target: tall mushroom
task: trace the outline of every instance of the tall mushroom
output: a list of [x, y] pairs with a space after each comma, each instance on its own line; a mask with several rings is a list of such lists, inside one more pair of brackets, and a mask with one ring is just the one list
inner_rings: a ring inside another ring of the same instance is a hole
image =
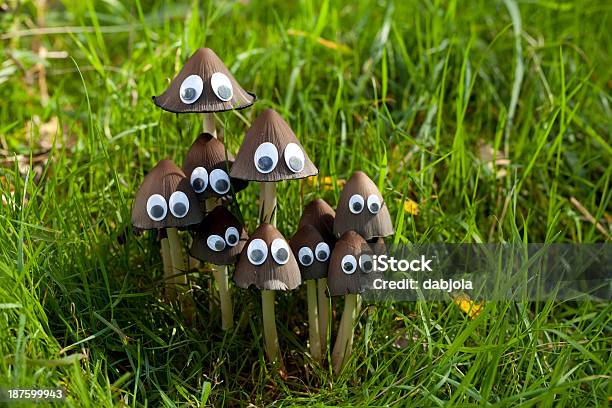
[[328, 277], [329, 296], [345, 296], [344, 308], [332, 354], [332, 365], [334, 373], [339, 374], [351, 353], [355, 320], [359, 312], [359, 301], [358, 296], [364, 289], [364, 274], [372, 273], [373, 267], [372, 257], [365, 239], [354, 231], [346, 231], [335, 244], [330, 259]]
[[[183, 164], [183, 169], [195, 194], [205, 205], [206, 209], [214, 212], [215, 200], [237, 192], [245, 188], [248, 182], [229, 178], [229, 171], [234, 160], [233, 156], [226, 151], [222, 142], [214, 137], [209, 133], [202, 133], [196, 139], [188, 151]], [[231, 298], [228, 285], [228, 274], [226, 264], [219, 264], [212, 262], [213, 275], [218, 287], [223, 329], [227, 330], [233, 326], [233, 311]]]
[[274, 296], [269, 302], [263, 294], [264, 292], [274, 294], [274, 291], [284, 291], [296, 289], [301, 283], [300, 269], [295, 258], [282, 234], [272, 225], [268, 223], [262, 223], [253, 233], [245, 245], [235, 270], [234, 279], [238, 287], [247, 289], [252, 284], [262, 291], [262, 306], [265, 346], [269, 361], [275, 363], [280, 360], [278, 339], [275, 321]]
[[[276, 187], [275, 182], [283, 180], [298, 179], [318, 174], [318, 170], [308, 157], [294, 133], [289, 126], [278, 113], [270, 109], [265, 109], [255, 120], [247, 132], [230, 172], [230, 176], [244, 180], [260, 182], [260, 221], [275, 224], [276, 194]], [[264, 325], [275, 325], [274, 320], [269, 321], [274, 315], [274, 292], [263, 289], [262, 294], [262, 303], [264, 311]], [[269, 349], [268, 354], [271, 360], [275, 361], [278, 357], [278, 349]], [[272, 313], [265, 312], [272, 309]]]
[[[168, 267], [164, 268], [167, 292], [170, 297], [176, 297], [176, 284], [187, 284], [185, 260], [182, 255], [178, 236], [177, 229], [201, 223], [203, 216], [197, 198], [190, 187], [189, 183], [182, 170], [171, 161], [166, 159], [159, 162], [145, 177], [135, 197], [132, 213], [132, 223], [134, 227], [142, 229], [165, 229], [167, 238], [162, 237], [162, 254], [169, 252], [171, 260], [164, 259], [165, 265], [172, 264], [173, 268], [172, 276], [168, 276]], [[168, 249], [164, 249], [165, 245], [164, 238], [168, 243]]]
[[306, 224], [299, 229], [289, 241], [290, 246], [298, 262], [303, 281], [305, 281], [307, 288], [307, 297], [310, 351], [312, 358], [317, 362], [321, 362], [324, 351], [321, 341], [319, 322], [319, 311], [317, 299], [317, 289], [316, 282], [320, 279], [326, 278], [330, 253], [330, 246], [325, 242], [317, 229], [312, 224]]
[[[200, 48], [190, 57], [176, 77], [171, 81], [167, 89], [160, 96], [153, 96], [153, 102], [159, 107], [167, 111], [175, 113], [203, 113], [203, 132], [208, 133], [216, 138], [217, 134], [215, 126], [213, 113], [241, 109], [251, 106], [256, 100], [255, 94], [245, 91], [239, 84], [218, 56], [209, 48]], [[225, 291], [228, 285], [227, 271], [223, 269], [215, 270], [215, 276], [221, 293]], [[206, 210], [210, 212], [217, 204], [217, 198], [209, 198], [206, 203]], [[223, 314], [223, 328], [230, 328], [234, 322], [227, 319], [227, 311]], [[227, 308], [229, 304], [221, 302]], [[231, 313], [231, 301], [228, 309]]]
[[[333, 232], [335, 212], [331, 206], [321, 198], [317, 198], [305, 206], [298, 227], [300, 228], [306, 225], [311, 225], [315, 227], [321, 235], [324, 241], [332, 248], [337, 238]], [[330, 301], [326, 294], [327, 284], [327, 274], [317, 279], [318, 318], [319, 324], [318, 330], [320, 335], [321, 351], [322, 355], [326, 354], [330, 307], [329, 306]]]
[[341, 193], [338, 205], [336, 209], [336, 215], [334, 223], [334, 232], [338, 237], [349, 230], [353, 230], [359, 233], [364, 239], [368, 240], [379, 237], [384, 237], [394, 234], [393, 226], [389, 211], [378, 188], [374, 183], [366, 174], [361, 171], [356, 171], [347, 182]]

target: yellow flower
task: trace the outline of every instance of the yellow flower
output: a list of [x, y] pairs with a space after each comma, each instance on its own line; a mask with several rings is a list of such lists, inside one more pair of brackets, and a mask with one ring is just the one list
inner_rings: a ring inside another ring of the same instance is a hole
[[[329, 191], [334, 190], [334, 179], [330, 176], [313, 176], [307, 178], [307, 183], [311, 186], [316, 187], [320, 186], [324, 191]], [[346, 183], [346, 180], [342, 179], [335, 179], [335, 183], [340, 190]]]
[[419, 213], [419, 204], [414, 201], [410, 199], [406, 199], [403, 205], [404, 211], [412, 215], [418, 215]]
[[484, 307], [484, 302], [476, 303], [470, 299], [468, 295], [462, 294], [455, 297], [454, 302], [459, 308], [471, 318], [474, 319], [478, 316]]

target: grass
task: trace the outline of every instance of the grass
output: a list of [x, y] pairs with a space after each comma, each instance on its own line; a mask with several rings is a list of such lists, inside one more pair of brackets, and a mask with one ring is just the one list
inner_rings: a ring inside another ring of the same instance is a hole
[[[283, 379], [265, 367], [259, 293], [231, 288], [239, 302], [235, 318], [242, 323], [233, 332], [221, 332], [218, 306], [210, 308], [209, 273], [195, 275], [198, 321], [190, 327], [175, 309], [160, 300], [162, 265], [153, 235], [131, 235], [131, 201], [143, 176], [160, 158], [171, 157], [180, 163], [202, 123], [198, 115], [175, 116], [155, 108], [150, 97], [160, 93], [194, 49], [204, 45], [215, 49], [245, 89], [256, 91], [259, 100], [252, 109], [220, 115], [229, 149], [236, 151], [251, 120], [265, 107], [273, 107], [289, 121], [323, 176], [332, 177], [332, 185], [283, 182], [279, 187], [278, 225], [286, 237], [294, 232], [302, 204], [319, 195], [335, 205], [340, 191], [335, 183], [361, 168], [379, 183], [396, 224], [395, 242], [602, 242], [609, 238], [611, 184], [610, 5], [605, 2], [490, 1], [322, 2], [278, 2], [264, 1], [184, 3], [102, 1], [7, 4], [15, 10], [0, 14], [0, 150], [3, 165], [0, 169], [0, 386], [43, 387], [65, 386], [68, 406], [340, 405], [463, 406], [608, 406], [610, 399], [611, 303], [552, 301], [537, 303], [491, 303], [473, 320], [452, 303], [365, 304], [359, 318], [353, 356], [342, 376], [334, 380], [328, 367], [314, 367], [307, 354], [307, 320], [305, 288], [278, 297], [278, 331], [288, 373]], [[250, 186], [238, 199], [250, 231], [256, 227], [258, 186]], [[406, 198], [419, 203], [418, 216], [403, 211]], [[599, 227], [584, 216], [587, 210]]]

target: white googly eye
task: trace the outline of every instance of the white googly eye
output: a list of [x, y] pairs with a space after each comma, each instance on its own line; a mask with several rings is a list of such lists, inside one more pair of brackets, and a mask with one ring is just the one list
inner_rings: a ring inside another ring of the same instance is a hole
[[286, 163], [288, 167], [292, 172], [297, 173], [301, 172], [304, 168], [305, 164], [305, 155], [300, 146], [294, 143], [289, 143], [286, 147], [284, 151], [284, 158]]
[[214, 169], [210, 174], [210, 184], [212, 188], [216, 193], [221, 194], [226, 194], [230, 189], [230, 179], [228, 175], [224, 170], [218, 169]]
[[160, 221], [164, 219], [167, 214], [167, 205], [165, 200], [163, 196], [159, 194], [153, 194], [148, 198], [146, 206], [147, 210], [147, 213], [152, 220], [156, 221]]
[[330, 249], [328, 244], [324, 242], [321, 242], [316, 245], [315, 252], [316, 259], [321, 262], [324, 262], [328, 260], [330, 253]]
[[180, 191], [176, 191], [170, 196], [169, 203], [170, 210], [173, 215], [178, 218], [182, 218], [188, 214], [189, 208], [189, 201], [187, 196], [184, 192]]
[[354, 273], [356, 269], [357, 265], [357, 263], [356, 258], [352, 255], [346, 255], [342, 258], [341, 263], [341, 267], [344, 273], [349, 275]]
[[357, 194], [354, 195], [349, 198], [349, 209], [353, 214], [357, 214], [361, 213], [364, 207], [364, 199], [361, 195]]
[[375, 214], [379, 212], [382, 206], [382, 204], [381, 200], [377, 195], [373, 194], [367, 197], [367, 207], [369, 211], [373, 214]]
[[216, 252], [219, 252], [225, 249], [226, 244], [222, 237], [218, 235], [210, 235], [207, 239], [207, 246], [212, 250]]
[[314, 257], [313, 253], [311, 249], [307, 247], [302, 247], [298, 252], [298, 259], [300, 263], [304, 266], [308, 266], [312, 265], [314, 261]]
[[227, 76], [223, 73], [215, 72], [211, 77], [210, 81], [212, 89], [215, 94], [220, 100], [224, 101], [228, 101], [232, 99], [233, 95], [233, 88], [231, 82]]
[[260, 173], [266, 174], [272, 172], [276, 166], [278, 162], [278, 151], [275, 145], [269, 142], [263, 142], [256, 150], [254, 156], [254, 162], [257, 169]]
[[271, 252], [274, 260], [279, 264], [283, 265], [287, 263], [289, 259], [290, 250], [288, 244], [284, 239], [278, 238], [272, 242], [271, 247]]
[[368, 254], [362, 254], [359, 258], [359, 265], [362, 271], [368, 273], [372, 272], [373, 268], [373, 264], [372, 257]]
[[236, 246], [239, 243], [240, 237], [238, 230], [234, 227], [230, 227], [226, 230], [225, 235], [225, 242], [232, 247]]
[[195, 102], [201, 95], [203, 90], [203, 81], [201, 77], [197, 75], [190, 75], [183, 81], [180, 87], [179, 95], [182, 102], [186, 104], [191, 104]]
[[268, 253], [268, 248], [265, 242], [261, 239], [253, 239], [250, 243], [247, 249], [247, 256], [249, 261], [254, 265], [260, 265], [264, 263], [267, 257]]
[[197, 167], [192, 171], [190, 178], [190, 183], [193, 189], [197, 193], [201, 193], [205, 190], [208, 185], [208, 173], [206, 169], [202, 167]]

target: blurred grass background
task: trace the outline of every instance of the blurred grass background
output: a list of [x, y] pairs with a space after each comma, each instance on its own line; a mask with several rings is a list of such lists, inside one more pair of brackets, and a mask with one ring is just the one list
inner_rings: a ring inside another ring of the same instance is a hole
[[[279, 335], [287, 369], [284, 379], [265, 369], [258, 293], [235, 289], [237, 330], [223, 334], [208, 273], [194, 274], [199, 321], [191, 327], [174, 308], [160, 301], [161, 262], [154, 236], [134, 237], [130, 225], [131, 201], [144, 175], [160, 158], [171, 157], [179, 164], [202, 125], [199, 115], [174, 115], [155, 108], [150, 96], [160, 94], [195, 48], [213, 47], [244, 88], [258, 94], [258, 102], [248, 110], [219, 114], [229, 149], [235, 153], [249, 124], [263, 108], [272, 107], [287, 119], [321, 171], [317, 181], [283, 182], [279, 187], [278, 226], [287, 237], [294, 232], [302, 206], [319, 195], [335, 206], [342, 183], [357, 168], [365, 171], [379, 184], [396, 224], [395, 242], [599, 242], [610, 240], [611, 114], [610, 3], [603, 1], [442, 1], [278, 2], [274, 1], [204, 2], [41, 1], [2, 1], [0, 16], [0, 335], [0, 386], [65, 386], [70, 406], [335, 405], [438, 406], [460, 404], [503, 406], [607, 406], [610, 396], [610, 304], [584, 302], [490, 303], [473, 319], [452, 303], [365, 304], [358, 323], [354, 355], [342, 376], [333, 380], [328, 367], [315, 367], [308, 357], [305, 290], [277, 296]], [[250, 231], [256, 227], [258, 186], [250, 186], [238, 199]]]

